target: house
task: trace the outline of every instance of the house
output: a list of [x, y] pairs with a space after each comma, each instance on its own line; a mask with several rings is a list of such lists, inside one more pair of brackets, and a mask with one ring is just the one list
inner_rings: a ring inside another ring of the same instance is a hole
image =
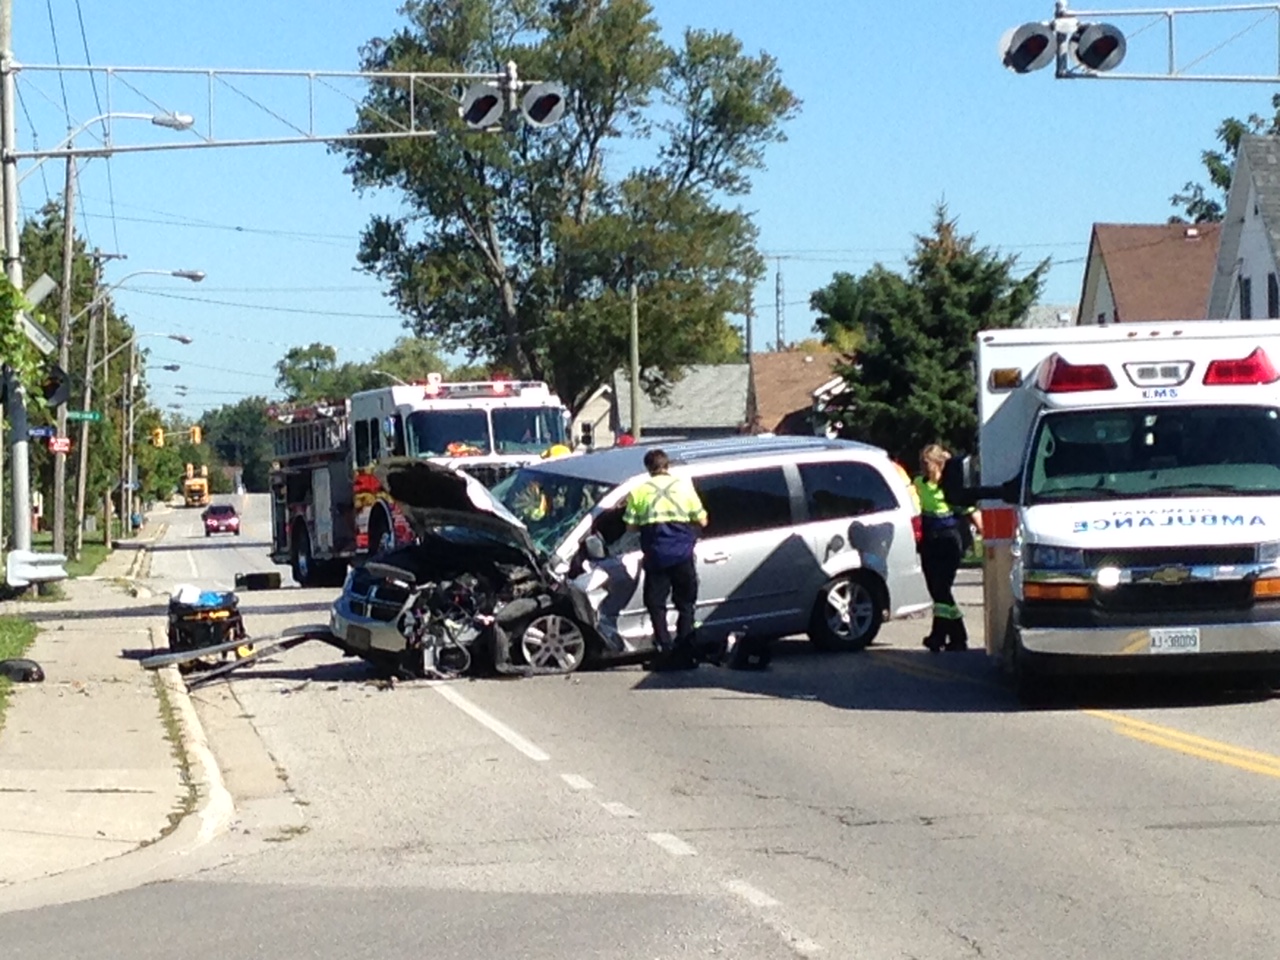
[[1147, 321], [1201, 319], [1210, 316], [1209, 302], [1221, 230], [1219, 224], [1093, 224], [1077, 319], [1078, 324], [1100, 324]]
[[1280, 318], [1280, 285], [1277, 280], [1280, 245], [1280, 137], [1245, 135], [1241, 140], [1227, 203], [1207, 316], [1218, 319]]
[[830, 398], [844, 389], [844, 381], [835, 370], [842, 360], [840, 354], [797, 350], [753, 354], [750, 358], [750, 392], [747, 406], [748, 420], [755, 432], [797, 435], [826, 434], [826, 426], [823, 411]]
[[[641, 391], [639, 399], [641, 438], [698, 439], [735, 435], [740, 432], [746, 417], [750, 367], [745, 363], [695, 365], [689, 366], [659, 401]], [[618, 434], [632, 432], [630, 380], [627, 371], [617, 370], [609, 382], [590, 396], [575, 420], [575, 434], [581, 436], [581, 423], [593, 423], [595, 446], [608, 446]]]
[[1078, 306], [1074, 305], [1062, 305], [1036, 304], [1031, 307], [1021, 319], [1019, 326], [1030, 329], [1040, 329], [1076, 326]]

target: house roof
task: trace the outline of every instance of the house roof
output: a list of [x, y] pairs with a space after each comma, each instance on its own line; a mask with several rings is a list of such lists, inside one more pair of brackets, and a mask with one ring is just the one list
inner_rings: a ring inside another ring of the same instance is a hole
[[[732, 364], [694, 365], [686, 368], [681, 379], [673, 383], [663, 402], [657, 404], [645, 391], [640, 394], [641, 429], [672, 430], [699, 429], [732, 429], [741, 426], [746, 416], [749, 381], [749, 366], [745, 363]], [[620, 430], [630, 431], [630, 380], [627, 371], [618, 370], [613, 375], [614, 403]]]
[[1119, 322], [1202, 319], [1208, 315], [1208, 307], [1221, 230], [1221, 224], [1113, 224], [1095, 223], [1091, 239], [1089, 262], [1091, 269], [1096, 255], [1100, 255], [1111, 289]]
[[835, 367], [841, 362], [841, 355], [834, 353], [807, 352], [800, 350], [753, 354], [750, 358], [754, 411], [760, 418], [762, 428], [767, 431], [778, 431], [784, 420], [800, 411], [809, 412], [814, 406], [815, 392], [835, 378]]

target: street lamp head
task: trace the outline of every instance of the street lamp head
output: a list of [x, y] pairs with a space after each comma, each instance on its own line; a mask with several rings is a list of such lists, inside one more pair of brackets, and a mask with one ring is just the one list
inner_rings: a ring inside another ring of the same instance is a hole
[[171, 372], [176, 372], [181, 369], [180, 365], [176, 364], [167, 364], [162, 367], [163, 370]]
[[171, 272], [171, 275], [177, 277], [189, 280], [197, 283], [203, 281], [206, 275], [203, 271], [195, 270], [176, 270]]
[[151, 122], [155, 125], [175, 130], [186, 130], [194, 126], [194, 117], [188, 114], [176, 113], [157, 114], [151, 118]]
[[190, 336], [182, 334], [168, 334], [169, 338], [185, 345], [192, 344], [193, 340]]

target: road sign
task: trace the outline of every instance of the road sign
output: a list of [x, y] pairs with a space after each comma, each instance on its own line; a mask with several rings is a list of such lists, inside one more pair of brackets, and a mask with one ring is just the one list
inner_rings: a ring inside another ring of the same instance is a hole
[[80, 421], [99, 422], [103, 419], [101, 411], [90, 411], [68, 410], [65, 415], [69, 421]]
[[51, 452], [65, 454], [70, 452], [71, 446], [71, 438], [63, 436], [64, 437], [53, 436], [48, 439], [48, 447]]
[[28, 437], [52, 438], [56, 432], [55, 426], [33, 426], [28, 429]]

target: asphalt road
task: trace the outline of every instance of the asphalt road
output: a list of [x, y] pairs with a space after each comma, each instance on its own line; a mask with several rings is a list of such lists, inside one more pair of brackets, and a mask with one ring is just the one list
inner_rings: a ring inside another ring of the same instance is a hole
[[[377, 686], [364, 666], [317, 645], [299, 647], [195, 697], [242, 813], [232, 832], [170, 881], [95, 901], [0, 917], [5, 957], [378, 958], [769, 958], [1153, 958], [1222, 956], [1271, 960], [1280, 941], [1280, 704], [1256, 692], [1155, 684], [1079, 687], [1051, 710], [1021, 711], [978, 653], [930, 655], [919, 649], [920, 622], [888, 625], [874, 649], [862, 655], [820, 656], [802, 642], [781, 643], [770, 671], [648, 675], [632, 667], [559, 678]], [[158, 590], [182, 581], [225, 589], [239, 570], [269, 569], [265, 499], [251, 497], [243, 536], [205, 540], [189, 511], [177, 513], [151, 568]], [[323, 619], [333, 591], [292, 589], [242, 596], [246, 622], [255, 634]]]

